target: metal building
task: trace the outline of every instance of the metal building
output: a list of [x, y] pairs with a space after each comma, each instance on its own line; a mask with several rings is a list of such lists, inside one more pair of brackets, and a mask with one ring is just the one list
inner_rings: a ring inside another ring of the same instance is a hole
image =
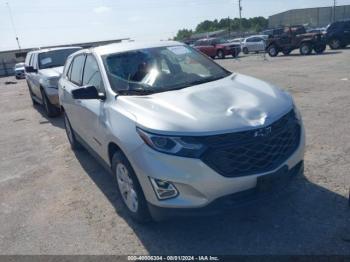
[[322, 27], [326, 26], [332, 22], [339, 20], [350, 19], [350, 5], [344, 5], [342, 6], [338, 6], [334, 9], [333, 7], [321, 7], [301, 9], [297, 9], [291, 10], [270, 16], [269, 19], [269, 27], [272, 28], [287, 25], [307, 25], [311, 27]]
[[[24, 62], [27, 53], [30, 51], [39, 48], [28, 48], [30, 49], [12, 50], [4, 51], [0, 51], [0, 77], [14, 75], [14, 66], [15, 64], [20, 62]], [[49, 48], [67, 46], [79, 46], [84, 48], [88, 48], [90, 47], [103, 45], [120, 42], [124, 40], [129, 40], [129, 38], [125, 38], [123, 39], [119, 39], [103, 41], [92, 42], [80, 43], [66, 45], [43, 47], [40, 48]]]

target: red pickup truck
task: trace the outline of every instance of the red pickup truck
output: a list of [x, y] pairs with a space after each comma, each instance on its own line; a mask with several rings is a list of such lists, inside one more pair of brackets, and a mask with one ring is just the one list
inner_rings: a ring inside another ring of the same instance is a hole
[[234, 57], [237, 57], [241, 51], [241, 45], [237, 44], [230, 43], [223, 39], [217, 38], [205, 38], [207, 39], [202, 39], [195, 42], [194, 45], [195, 48], [213, 59], [217, 57], [223, 60], [226, 56], [231, 55]]

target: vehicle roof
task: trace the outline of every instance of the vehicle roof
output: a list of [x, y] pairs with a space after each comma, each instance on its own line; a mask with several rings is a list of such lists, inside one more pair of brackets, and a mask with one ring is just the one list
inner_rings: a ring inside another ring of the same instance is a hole
[[159, 41], [157, 42], [127, 42], [115, 43], [107, 45], [96, 47], [89, 49], [90, 50], [101, 56], [103, 55], [115, 53], [125, 52], [134, 50], [151, 48], [162, 47], [178, 45], [186, 46], [186, 44], [180, 42], [174, 41]]
[[29, 52], [29, 53], [33, 54], [31, 53], [42, 53], [46, 52], [59, 50], [72, 49], [82, 49], [82, 47], [76, 46], [65, 46], [67, 47], [63, 47], [47, 48], [34, 50]]

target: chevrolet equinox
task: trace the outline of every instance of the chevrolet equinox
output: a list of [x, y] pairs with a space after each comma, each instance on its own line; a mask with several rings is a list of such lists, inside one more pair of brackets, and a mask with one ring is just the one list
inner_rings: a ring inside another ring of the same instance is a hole
[[76, 52], [68, 57], [59, 84], [59, 97], [68, 139], [73, 150], [83, 146], [100, 160], [116, 178], [116, 191], [130, 216], [141, 222], [164, 219], [170, 216], [212, 213], [244, 203], [261, 196], [269, 196], [278, 188], [283, 190], [292, 178], [303, 172], [304, 142], [304, 130], [300, 114], [290, 95], [270, 84], [248, 76], [229, 72], [193, 48], [177, 42], [140, 43], [136, 42], [113, 44]]

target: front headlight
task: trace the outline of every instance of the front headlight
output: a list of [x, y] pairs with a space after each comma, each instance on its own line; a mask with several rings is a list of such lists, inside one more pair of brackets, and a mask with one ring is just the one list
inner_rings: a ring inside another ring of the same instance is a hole
[[137, 132], [145, 143], [153, 149], [160, 152], [173, 155], [192, 158], [198, 158], [205, 149], [204, 145], [203, 145], [194, 139], [196, 138], [190, 137], [166, 136], [149, 133], [137, 127]]
[[54, 88], [58, 88], [58, 82], [59, 78], [55, 77], [51, 77], [53, 78], [48, 78], [44, 79], [42, 84], [44, 85], [42, 86]]

